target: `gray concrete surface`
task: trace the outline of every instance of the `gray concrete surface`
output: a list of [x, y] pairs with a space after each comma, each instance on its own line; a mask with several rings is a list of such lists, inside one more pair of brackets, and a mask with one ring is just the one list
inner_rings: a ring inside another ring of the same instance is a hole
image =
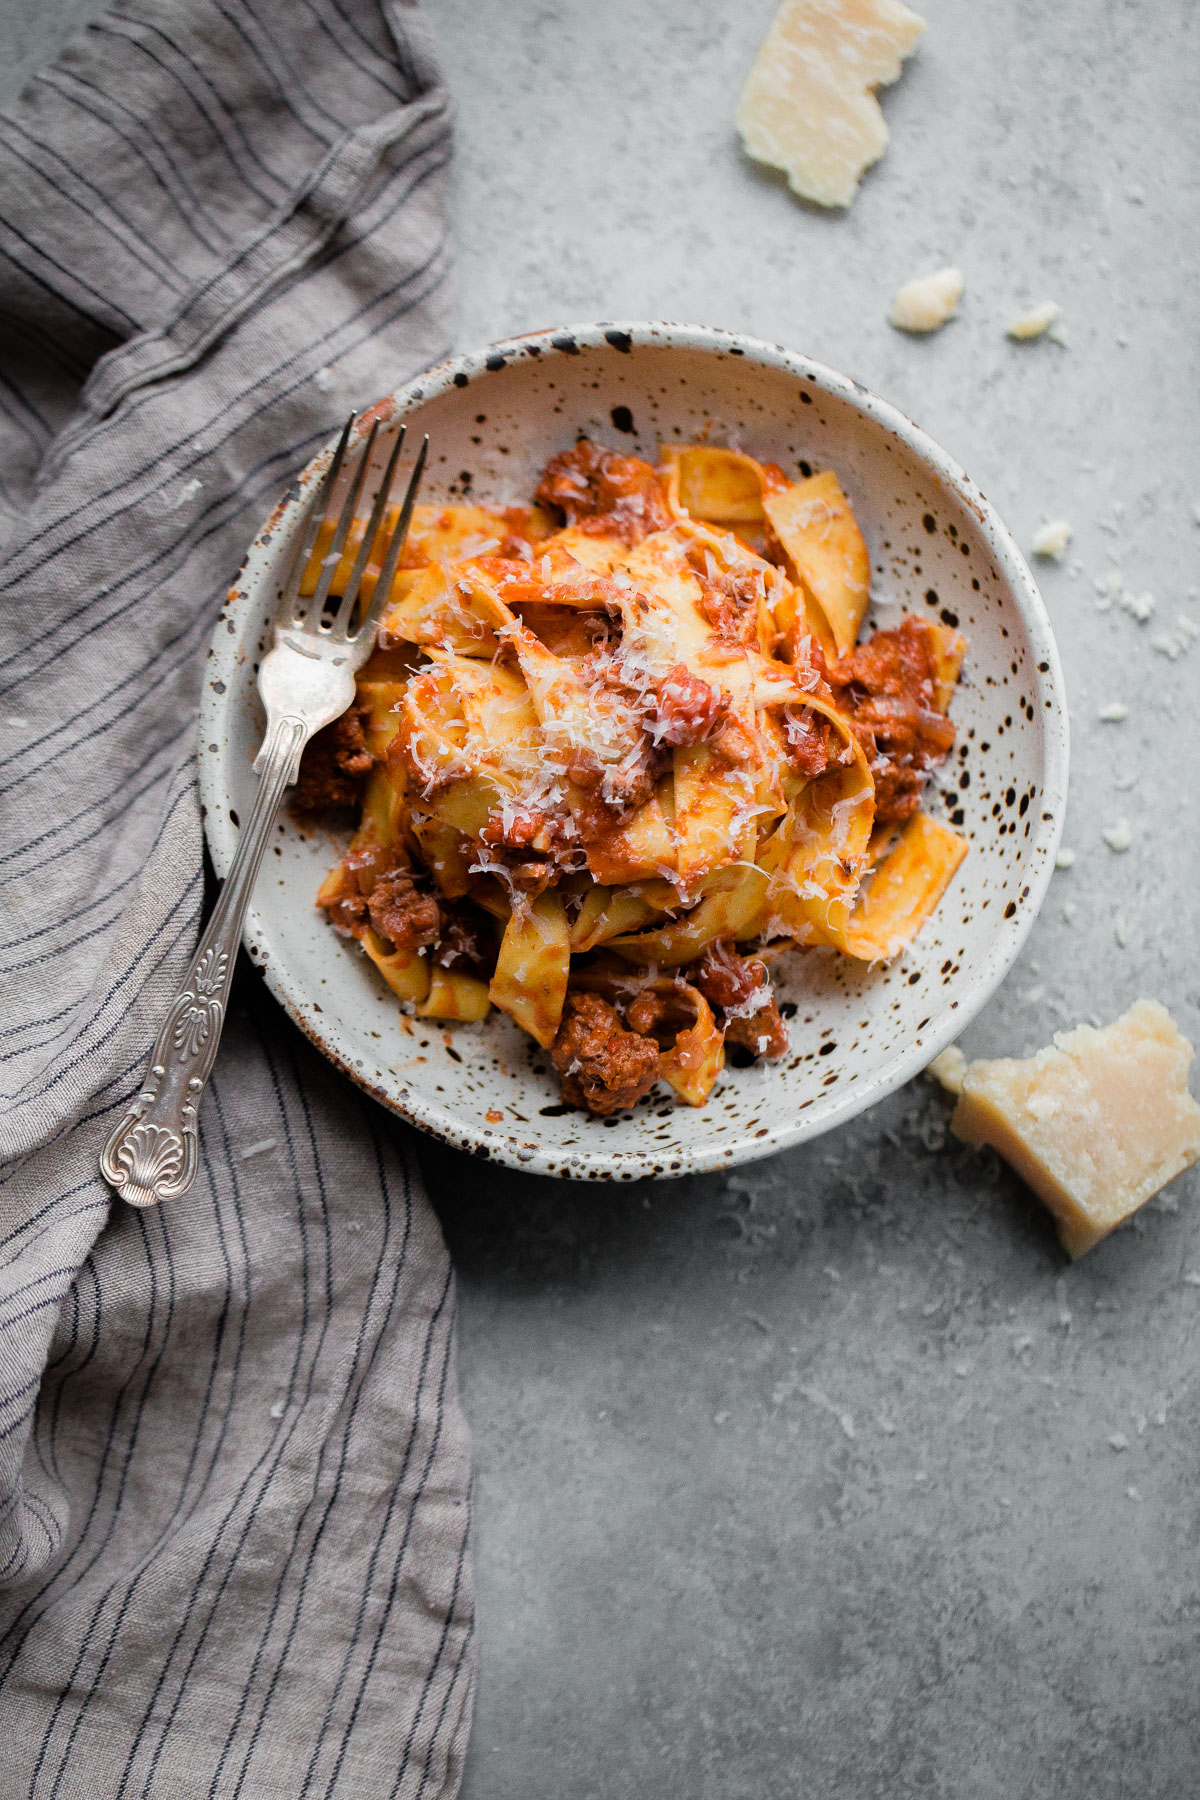
[[[465, 1800], [903, 1800], [1181, 1800], [1200, 1791], [1200, 1387], [1200, 1216], [1191, 1176], [1074, 1269], [1067, 1266], [1039, 1208], [999, 1165], [944, 1142], [945, 1104], [919, 1082], [846, 1130], [737, 1175], [610, 1193], [492, 1172], [429, 1145], [425, 1163], [462, 1276], [461, 1374], [475, 1436], [482, 1676]], [[971, 1053], [1024, 1052], [1079, 1017], [1112, 1017], [1141, 992], [1167, 1000], [1193, 1039], [1200, 1028], [1195, 786], [1200, 645], [1174, 659], [1152, 647], [1200, 616], [1197, 594], [1197, 15], [1187, 0], [924, 1], [931, 29], [886, 106], [893, 146], [847, 216], [813, 213], [738, 155], [730, 115], [773, 0], [427, 0], [461, 107], [458, 176], [462, 344], [583, 317], [659, 316], [720, 324], [782, 340], [854, 374], [905, 408], [961, 459], [1026, 543], [1046, 515], [1073, 521], [1071, 554], [1041, 573], [1067, 671], [1074, 735], [1069, 871], [1058, 875], [1022, 963], [964, 1041]], [[961, 317], [928, 342], [898, 337], [885, 322], [891, 294], [903, 279], [951, 260], [966, 270]], [[7, 0], [0, 21], [10, 83], [89, 8], [53, 0]], [[1057, 298], [1066, 343], [1009, 344], [1003, 327], [1026, 302]], [[1158, 603], [1145, 627], [1096, 592], [1111, 571]], [[1134, 847], [1117, 856], [1100, 833], [1125, 816]], [[1114, 699], [1130, 707], [1119, 726], [1096, 717]]]

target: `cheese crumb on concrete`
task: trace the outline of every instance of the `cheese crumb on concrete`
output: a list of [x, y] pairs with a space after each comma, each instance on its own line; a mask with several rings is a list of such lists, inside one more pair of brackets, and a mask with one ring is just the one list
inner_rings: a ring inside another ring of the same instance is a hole
[[1043, 524], [1035, 534], [1032, 543], [1033, 554], [1041, 557], [1058, 558], [1062, 556], [1072, 538], [1072, 528], [1069, 522], [1060, 518]]
[[1047, 301], [1032, 308], [1011, 323], [1008, 328], [1008, 336], [1015, 340], [1022, 341], [1036, 339], [1046, 332], [1058, 317], [1061, 309], [1058, 304], [1052, 301]]
[[1141, 999], [1113, 1024], [1100, 1028], [1082, 1026], [1055, 1036], [1054, 1044], [1029, 1058], [972, 1062], [964, 1069], [962, 1093], [951, 1120], [952, 1131], [965, 1142], [993, 1146], [1053, 1212], [1061, 1242], [1073, 1259], [1082, 1255], [1200, 1157], [1200, 1108], [1187, 1089], [1187, 1076], [1194, 1052], [1161, 1003]]
[[962, 272], [954, 267], [947, 267], [910, 281], [900, 288], [894, 299], [890, 319], [893, 326], [911, 333], [927, 333], [942, 327], [954, 314], [964, 291], [965, 284]]
[[1102, 828], [1101, 835], [1111, 850], [1117, 853], [1123, 853], [1129, 850], [1133, 841], [1130, 825], [1126, 819], [1121, 818], [1113, 826]]
[[1057, 853], [1055, 859], [1055, 867], [1060, 870], [1070, 869], [1074, 864], [1076, 857], [1074, 850], [1063, 846]]
[[1146, 623], [1154, 612], [1156, 603], [1153, 594], [1146, 592], [1136, 595], [1126, 589], [1117, 596], [1120, 607], [1141, 623]]
[[1118, 702], [1112, 702], [1100, 709], [1098, 717], [1101, 722], [1116, 723], [1124, 721], [1128, 715], [1128, 707]]
[[748, 76], [737, 108], [736, 123], [747, 152], [755, 159], [786, 171], [791, 188], [803, 198], [828, 207], [847, 207], [854, 199], [862, 173], [882, 155], [890, 136], [873, 89], [898, 79], [904, 60], [925, 28], [925, 21], [898, 0], [783, 0]]
[[967, 1059], [957, 1045], [951, 1045], [932, 1060], [925, 1072], [928, 1077], [941, 1085], [947, 1091], [958, 1096], [962, 1091], [962, 1075], [967, 1066]]

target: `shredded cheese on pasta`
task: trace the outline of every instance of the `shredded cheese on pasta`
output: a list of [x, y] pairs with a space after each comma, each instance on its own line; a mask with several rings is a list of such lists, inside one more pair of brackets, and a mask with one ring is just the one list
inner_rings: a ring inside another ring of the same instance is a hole
[[[893, 956], [921, 930], [967, 849], [963, 839], [919, 810], [921, 785], [954, 740], [945, 714], [966, 646], [956, 633], [916, 617], [858, 644], [869, 598], [870, 558], [849, 502], [832, 470], [797, 480], [740, 452], [702, 445], [666, 447], [658, 468], [583, 441], [549, 463], [533, 508], [418, 507], [405, 560], [388, 597], [377, 651], [361, 674], [355, 711], [313, 743], [300, 782], [313, 805], [363, 783], [358, 831], [318, 896], [335, 926], [360, 944], [407, 1009], [424, 1016], [476, 1021], [496, 1005], [553, 1054], [568, 1100], [601, 1113], [623, 1109], [662, 1079], [690, 1104], [704, 1104], [732, 1044], [748, 1055], [779, 1055], [787, 1041], [766, 966], [784, 948], [825, 946], [867, 962]], [[336, 595], [361, 545], [361, 524], [346, 543], [332, 587]], [[306, 579], [311, 589], [329, 543], [319, 538]], [[373, 545], [364, 586], [369, 595], [383, 559]]]

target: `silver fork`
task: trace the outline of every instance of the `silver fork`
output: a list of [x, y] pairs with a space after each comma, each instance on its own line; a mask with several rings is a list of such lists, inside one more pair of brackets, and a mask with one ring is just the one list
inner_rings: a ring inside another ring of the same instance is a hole
[[103, 1176], [127, 1202], [140, 1207], [179, 1197], [191, 1187], [198, 1165], [197, 1110], [217, 1052], [245, 915], [272, 826], [286, 790], [297, 778], [301, 753], [313, 733], [341, 716], [354, 701], [355, 675], [374, 647], [379, 621], [402, 552], [428, 450], [427, 437], [417, 457], [369, 606], [355, 626], [354, 615], [363, 574], [382, 521], [405, 435], [399, 430], [344, 592], [331, 616], [325, 616], [329, 590], [355, 516], [379, 427], [373, 423], [337, 517], [332, 541], [313, 595], [301, 597], [299, 589], [323, 523], [333, 517], [332, 493], [343, 465], [356, 415], [351, 413], [312, 503], [276, 618], [274, 646], [262, 662], [257, 685], [267, 713], [267, 730], [253, 767], [262, 781], [211, 919], [156, 1040], [142, 1091], [107, 1141], [99, 1162]]

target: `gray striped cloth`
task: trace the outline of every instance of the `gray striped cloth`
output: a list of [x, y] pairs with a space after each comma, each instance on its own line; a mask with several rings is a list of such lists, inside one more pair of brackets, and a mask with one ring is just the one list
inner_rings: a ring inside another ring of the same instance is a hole
[[11, 1800], [344, 1796], [432, 1800], [458, 1789], [474, 1684], [467, 1436], [454, 1391], [452, 1270], [401, 1130], [324, 1065], [244, 974], [201, 1120], [202, 1172], [190, 1197], [148, 1214], [113, 1203], [96, 1170], [103, 1138], [137, 1087], [155, 1030], [195, 942], [204, 896], [193, 737], [202, 662], [219, 603], [256, 524], [347, 408], [384, 392], [447, 349], [449, 108], [420, 18], [402, 0], [128, 0], [79, 37], [0, 122], [0, 689], [0, 1148], [0, 1798]]

